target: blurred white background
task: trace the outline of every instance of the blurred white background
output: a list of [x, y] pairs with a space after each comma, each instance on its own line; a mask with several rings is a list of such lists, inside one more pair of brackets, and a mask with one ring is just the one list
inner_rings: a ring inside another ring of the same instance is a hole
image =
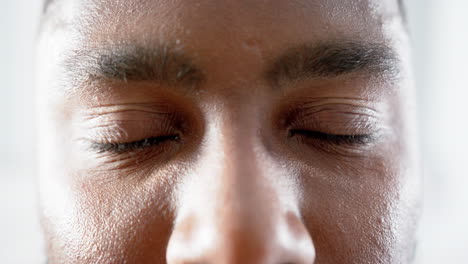
[[[468, 173], [466, 168], [468, 159], [468, 0], [407, 0], [407, 9], [414, 50], [414, 65], [417, 83], [420, 117], [419, 122], [423, 163], [425, 176], [425, 198], [424, 212], [419, 231], [420, 240], [416, 264], [437, 264], [441, 263], [460, 264], [468, 263], [468, 190]], [[1, 89], [0, 106], [0, 253], [1, 263], [44, 263], [43, 248], [36, 211], [34, 181], [34, 139], [33, 100], [34, 92], [32, 88], [33, 53], [34, 39], [41, 7], [41, 0], [0, 0], [0, 85]]]

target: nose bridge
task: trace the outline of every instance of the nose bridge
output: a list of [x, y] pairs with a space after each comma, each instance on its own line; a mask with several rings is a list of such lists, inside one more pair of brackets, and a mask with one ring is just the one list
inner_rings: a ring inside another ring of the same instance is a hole
[[220, 158], [221, 169], [217, 174], [221, 186], [219, 196], [224, 198], [223, 202], [232, 204], [231, 210], [238, 210], [241, 216], [245, 214], [245, 217], [249, 218], [251, 213], [259, 213], [259, 210], [268, 211], [272, 211], [271, 204], [277, 204], [278, 200], [273, 202], [276, 198], [274, 187], [269, 179], [269, 176], [266, 171], [267, 163], [262, 152], [262, 148], [255, 128], [247, 125], [245, 129], [234, 129], [227, 125], [221, 131], [222, 136], [221, 143], [223, 154]]
[[[233, 248], [235, 243], [241, 243], [246, 251], [246, 243], [263, 244], [259, 241], [253, 241], [257, 239], [267, 239], [266, 236], [273, 236], [274, 232], [265, 232], [271, 230], [278, 218], [280, 207], [277, 192], [266, 170], [267, 162], [263, 153], [256, 127], [250, 124], [249, 121], [238, 116], [231, 122], [222, 122], [210, 138], [216, 139], [212, 143], [217, 146], [212, 149], [218, 149], [218, 153], [213, 153], [213, 162], [217, 164], [216, 168], [206, 173], [210, 182], [213, 186], [212, 191], [209, 195], [213, 201], [211, 210], [214, 215], [214, 223], [218, 234], [224, 234], [218, 237], [219, 243], [231, 243]], [[249, 234], [249, 241], [244, 241], [245, 234]], [[235, 128], [230, 124], [236, 124]]]
[[[290, 221], [297, 215], [287, 211], [281, 198], [281, 190], [273, 183], [274, 179], [269, 174], [268, 157], [262, 149], [255, 126], [232, 127], [228, 122], [211, 129], [208, 135], [207, 150], [199, 169], [191, 178], [191, 182], [184, 187], [186, 192], [180, 201], [181, 207], [168, 250], [168, 263], [306, 263], [313, 263], [314, 250], [305, 228], [300, 221]], [[301, 240], [301, 250], [308, 248], [307, 252], [297, 252], [293, 244]], [[236, 124], [243, 122], [236, 119]], [[293, 228], [295, 234], [290, 234]]]
[[215, 195], [218, 201], [222, 201], [223, 204], [230, 203], [233, 209], [243, 213], [248, 213], [250, 207], [256, 203], [262, 203], [266, 204], [264, 200], [273, 198], [273, 187], [269, 181], [267, 171], [266, 173], [267, 161], [261, 143], [259, 128], [255, 119], [255, 111], [249, 111], [247, 106], [242, 109], [232, 111], [223, 118], [218, 118], [219, 122], [215, 122], [208, 131], [207, 138], [209, 138], [206, 149], [206, 161], [202, 164], [213, 164], [206, 171], [203, 165], [201, 178], [207, 176], [212, 183], [217, 185]]

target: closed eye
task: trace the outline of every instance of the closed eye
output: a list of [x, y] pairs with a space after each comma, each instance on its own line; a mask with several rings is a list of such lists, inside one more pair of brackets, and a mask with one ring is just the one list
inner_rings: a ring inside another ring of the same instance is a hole
[[178, 141], [181, 137], [178, 135], [166, 135], [168, 136], [163, 136], [148, 138], [142, 140], [130, 142], [122, 143], [119, 142], [115, 143], [103, 143], [93, 142], [90, 147], [90, 149], [98, 153], [104, 153], [108, 152], [113, 153], [122, 153], [130, 151], [140, 150], [155, 146], [168, 141]]
[[375, 141], [376, 137], [372, 134], [364, 134], [342, 135], [325, 133], [317, 131], [305, 130], [296, 130], [292, 129], [294, 130], [290, 130], [288, 136], [291, 137], [298, 135], [303, 136], [309, 139], [319, 140], [328, 143], [335, 145], [364, 145], [369, 144]]

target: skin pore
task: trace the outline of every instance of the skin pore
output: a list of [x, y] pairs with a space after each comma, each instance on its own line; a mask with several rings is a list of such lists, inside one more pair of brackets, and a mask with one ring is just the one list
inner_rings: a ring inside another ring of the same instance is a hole
[[270, 264], [301, 263], [410, 263], [414, 254], [416, 222], [419, 214], [420, 186], [415, 141], [408, 39], [396, 0], [330, 1], [319, 0], [299, 1], [262, 0], [252, 1], [63, 0], [54, 2], [48, 7], [38, 44], [37, 61], [37, 86], [39, 149], [39, 197], [49, 263], [261, 263]]

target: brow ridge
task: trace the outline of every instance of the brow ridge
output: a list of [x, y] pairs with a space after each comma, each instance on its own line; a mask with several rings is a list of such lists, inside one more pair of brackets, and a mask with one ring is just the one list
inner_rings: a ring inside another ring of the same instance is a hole
[[173, 86], [183, 85], [192, 87], [197, 85], [204, 79], [204, 75], [200, 68], [197, 67], [188, 56], [165, 45], [152, 47], [148, 47], [130, 44], [101, 47], [96, 49], [87, 49], [76, 51], [64, 61], [65, 76], [72, 80], [79, 80], [83, 82], [99, 80], [107, 80], [128, 82], [133, 81], [150, 81], [155, 83]]
[[301, 45], [290, 49], [276, 59], [266, 73], [266, 78], [275, 86], [285, 82], [291, 82], [303, 79], [324, 78], [330, 78], [353, 73], [359, 73], [362, 75], [383, 75], [393, 77], [398, 76], [398, 59], [393, 50], [384, 44], [376, 43], [362, 43], [350, 41], [332, 41], [316, 45], [310, 44]]

